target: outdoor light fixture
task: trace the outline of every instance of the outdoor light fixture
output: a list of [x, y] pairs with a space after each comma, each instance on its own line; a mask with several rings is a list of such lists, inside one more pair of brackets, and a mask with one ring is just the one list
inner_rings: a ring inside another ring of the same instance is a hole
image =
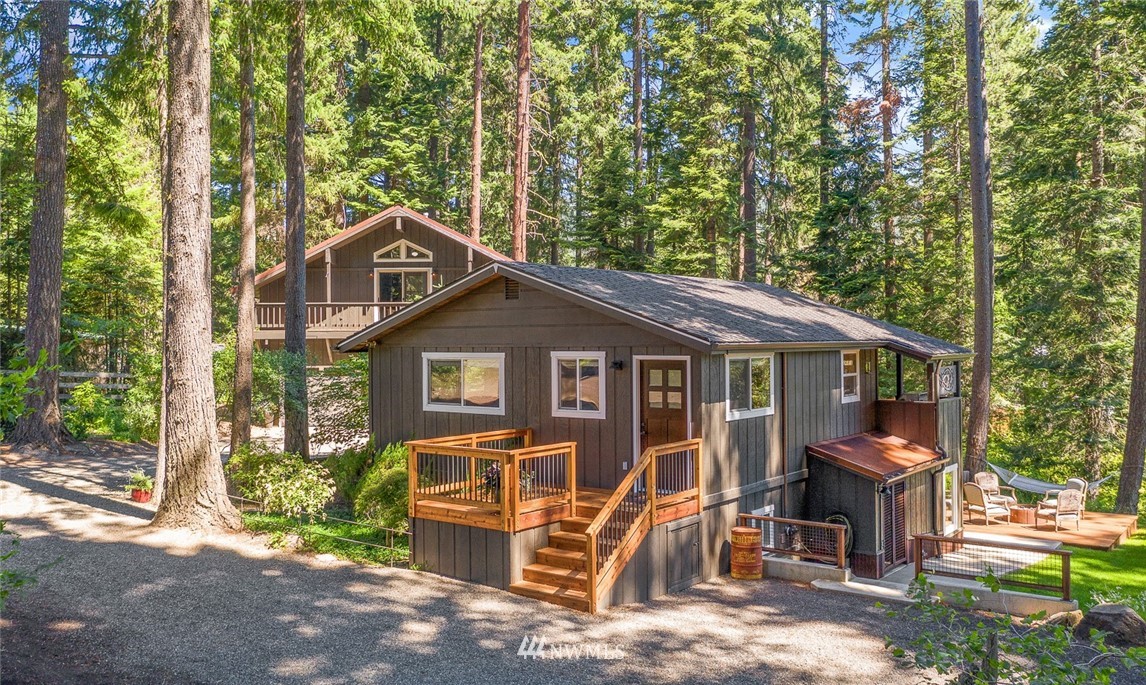
[[610, 367], [611, 368], [618, 371], [623, 370], [624, 366], [624, 361], [620, 359], [616, 359], [611, 362]]

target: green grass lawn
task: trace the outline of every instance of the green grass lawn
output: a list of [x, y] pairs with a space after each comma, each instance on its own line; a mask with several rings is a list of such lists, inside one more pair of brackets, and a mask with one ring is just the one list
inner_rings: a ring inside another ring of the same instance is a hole
[[[269, 543], [273, 546], [279, 545], [286, 534], [297, 534], [302, 538], [306, 550], [319, 554], [328, 553], [342, 559], [359, 563], [388, 565], [409, 563], [409, 536], [397, 534], [392, 535], [372, 526], [327, 519], [310, 522], [278, 515], [247, 512], [242, 515], [247, 530], [268, 533], [271, 537]], [[372, 545], [384, 545], [395, 549], [385, 549]]]
[[1141, 612], [1146, 611], [1146, 529], [1140, 522], [1140, 530], [1135, 535], [1113, 551], [1107, 552], [1066, 546], [1071, 552], [1072, 594], [1084, 610], [1097, 603], [1094, 596], [1099, 595], [1106, 599], [1135, 599], [1137, 603], [1136, 609]]

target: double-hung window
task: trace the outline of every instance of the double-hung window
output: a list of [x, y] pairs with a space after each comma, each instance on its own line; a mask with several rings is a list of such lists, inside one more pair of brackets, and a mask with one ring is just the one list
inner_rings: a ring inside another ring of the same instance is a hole
[[729, 354], [726, 359], [727, 420], [732, 420], [760, 416], [770, 415], [774, 413], [774, 358], [772, 354]]
[[860, 359], [860, 350], [845, 350], [841, 352], [842, 376], [842, 403], [858, 402], [860, 398], [860, 379], [859, 375]]
[[423, 353], [423, 407], [424, 411], [505, 415], [505, 380], [504, 373], [505, 355], [501, 353], [452, 353]]
[[559, 417], [601, 419], [605, 419], [605, 352], [551, 352], [552, 377], [552, 416]]

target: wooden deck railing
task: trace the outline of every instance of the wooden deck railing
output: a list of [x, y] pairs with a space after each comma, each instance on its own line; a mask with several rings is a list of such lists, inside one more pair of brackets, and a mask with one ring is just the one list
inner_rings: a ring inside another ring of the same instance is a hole
[[409, 457], [409, 511], [411, 517], [418, 517], [418, 501], [438, 502], [463, 507], [468, 516], [458, 516], [477, 524], [485, 524], [506, 531], [518, 531], [547, 520], [545, 512], [555, 512], [552, 518], [570, 514], [576, 506], [576, 443], [571, 442], [534, 446], [531, 429], [526, 428], [407, 442]]
[[[651, 447], [644, 452], [586, 529], [586, 553], [587, 587], [591, 613], [595, 613], [601, 599], [614, 582], [647, 534], [661, 520], [669, 520], [685, 515], [679, 510], [684, 506], [700, 512], [701, 441], [697, 439]], [[659, 517], [659, 512], [669, 512], [663, 518]]]
[[757, 522], [762, 530], [762, 549], [766, 552], [791, 556], [833, 564], [840, 569], [847, 568], [846, 549], [846, 525], [741, 513], [738, 517], [738, 525], [745, 526]]
[[[315, 303], [307, 304], [307, 328], [315, 330], [342, 331], [356, 331], [395, 313], [411, 303], [404, 302], [369, 303], [357, 302], [338, 302], [334, 303]], [[260, 330], [280, 330], [285, 328], [285, 305], [281, 303], [256, 303], [255, 308], [256, 328]]]
[[1071, 551], [1036, 547], [1029, 545], [938, 535], [916, 534], [914, 549], [915, 575], [925, 574], [971, 580], [993, 574], [1002, 586], [1053, 592], [1066, 601], [1071, 600]]

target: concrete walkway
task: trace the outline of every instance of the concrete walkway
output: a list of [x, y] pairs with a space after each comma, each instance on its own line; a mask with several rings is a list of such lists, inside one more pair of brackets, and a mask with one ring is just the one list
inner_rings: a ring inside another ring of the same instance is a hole
[[[646, 605], [622, 608], [594, 617], [421, 572], [359, 566], [266, 549], [261, 540], [244, 534], [196, 537], [148, 528], [149, 508], [128, 502], [119, 486], [130, 469], [149, 464], [155, 455], [143, 449], [107, 446], [73, 458], [38, 458], [1, 452], [0, 515], [23, 537], [17, 567], [38, 568], [39, 582], [13, 599], [0, 622], [2, 683], [316, 683], [558, 683], [562, 682], [791, 683], [919, 682], [919, 676], [897, 665], [882, 644], [886, 632], [905, 642], [914, 626], [891, 621], [866, 598], [821, 592], [778, 581], [743, 583], [720, 579]], [[533, 659], [517, 655], [524, 637], [544, 638], [548, 648], [588, 648], [605, 658]]]

